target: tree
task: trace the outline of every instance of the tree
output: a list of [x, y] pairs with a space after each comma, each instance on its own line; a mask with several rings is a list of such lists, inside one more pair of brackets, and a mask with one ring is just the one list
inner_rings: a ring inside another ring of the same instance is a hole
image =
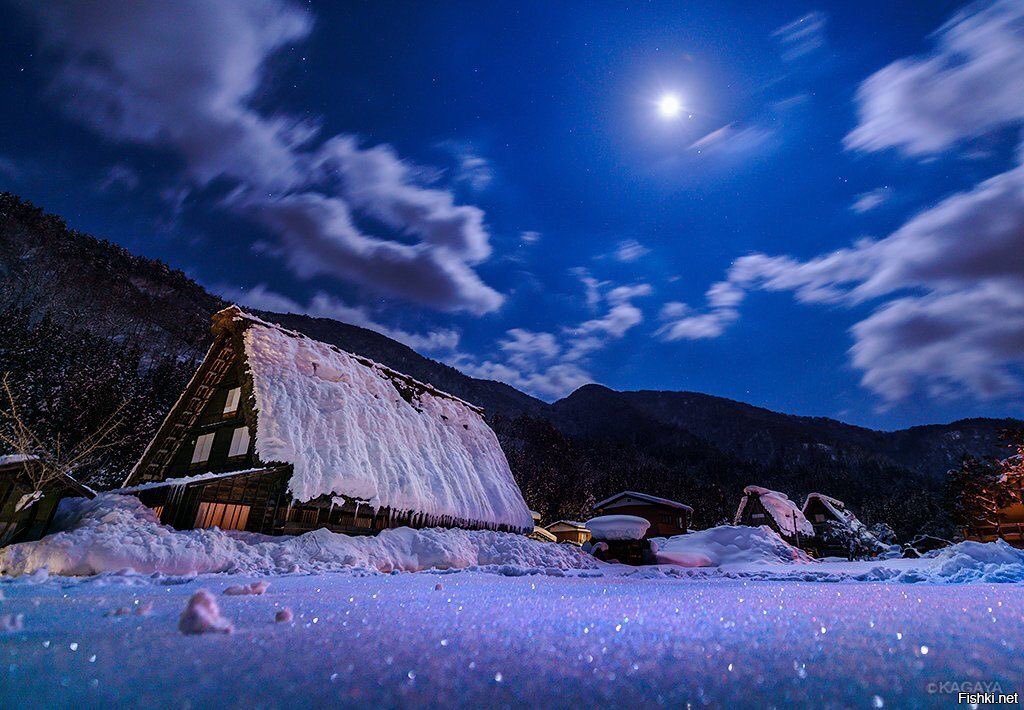
[[1014, 484], [1012, 475], [1008, 476], [1007, 472], [1013, 473], [1014, 467], [1006, 462], [992, 459], [980, 459], [966, 454], [963, 459], [960, 467], [949, 472], [947, 484], [949, 512], [954, 522], [959, 528], [968, 530], [981, 526], [993, 526], [997, 524], [999, 510], [1020, 501], [1020, 485], [1019, 478]]
[[52, 439], [45, 438], [25, 419], [12, 385], [9, 373], [5, 373], [0, 381], [0, 445], [10, 453], [23, 458], [22, 475], [32, 490], [15, 503], [15, 512], [27, 509], [43, 498], [47, 488], [65, 476], [73, 474], [81, 468], [95, 461], [103, 450], [118, 445], [122, 440], [117, 434], [122, 422], [121, 413], [125, 404], [120, 405], [92, 432], [85, 432], [70, 443], [58, 436]]

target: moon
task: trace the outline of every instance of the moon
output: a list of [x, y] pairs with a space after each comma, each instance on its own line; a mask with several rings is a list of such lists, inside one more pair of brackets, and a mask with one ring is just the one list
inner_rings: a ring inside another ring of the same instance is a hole
[[665, 93], [657, 101], [657, 110], [660, 117], [666, 120], [671, 120], [677, 118], [681, 115], [683, 108], [681, 99], [679, 95], [672, 93]]

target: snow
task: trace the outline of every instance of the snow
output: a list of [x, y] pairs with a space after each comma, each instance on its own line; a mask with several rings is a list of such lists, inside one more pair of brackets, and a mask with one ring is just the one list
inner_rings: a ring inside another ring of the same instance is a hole
[[591, 533], [594, 539], [601, 540], [639, 540], [643, 538], [650, 526], [650, 522], [641, 517], [628, 515], [606, 515], [593, 518], [586, 522], [586, 527]]
[[190, 635], [209, 633], [230, 633], [234, 630], [232, 623], [222, 616], [215, 598], [206, 590], [200, 588], [190, 599], [179, 619], [178, 628], [183, 634]]
[[785, 494], [758, 486], [747, 486], [744, 490], [744, 497], [741, 501], [736, 517], [736, 524], [740, 521], [742, 514], [748, 500], [751, 496], [756, 496], [782, 532], [788, 536], [794, 536], [798, 531], [800, 535], [814, 536], [814, 528], [794, 502], [789, 499]]
[[245, 350], [252, 374], [257, 415], [256, 452], [262, 461], [294, 464], [289, 490], [299, 502], [325, 495], [343, 495], [369, 502], [373, 506], [531, 529], [534, 523], [496, 437], [477, 408], [373, 362], [269, 324], [255, 322], [244, 331]]
[[38, 460], [37, 456], [29, 454], [8, 454], [4, 455], [0, 455], [0, 467], [8, 466], [20, 463], [24, 463], [30, 461]]
[[171, 486], [181, 486], [199, 482], [204, 482], [264, 471], [264, 467], [224, 472], [210, 472], [146, 483], [119, 489], [108, 492], [120, 494], [133, 494], [147, 490]]
[[[388, 575], [321, 574], [281, 576], [263, 596], [216, 597], [222, 615], [235, 626], [232, 634], [183, 635], [177, 630], [178, 617], [195, 593], [212, 585], [251, 583], [253, 577], [152, 578], [107, 576], [88, 579], [0, 579], [6, 597], [4, 612], [24, 616], [24, 629], [1, 636], [0, 707], [289, 707], [300, 703], [344, 707], [751, 707], [924, 707], [954, 705], [957, 699], [950, 683], [999, 685], [1005, 693], [1024, 688], [1024, 585], [929, 585], [784, 583], [715, 578], [621, 576], [507, 577], [463, 571], [445, 576], [439, 592], [435, 573]], [[153, 602], [150, 616], [104, 617], [104, 608]], [[274, 622], [286, 608], [292, 612], [291, 622]]]
[[209, 529], [178, 531], [160, 524], [151, 510], [131, 496], [102, 494], [93, 499], [65, 499], [54, 524], [62, 530], [39, 541], [23, 543], [0, 549], [0, 574], [27, 575], [43, 570], [59, 575], [90, 575], [128, 570], [144, 574], [182, 575], [225, 572], [259, 574], [273, 574], [358, 569], [381, 571], [489, 567], [504, 573], [518, 573], [522, 570], [595, 568], [597, 561], [571, 546], [541, 543], [516, 534], [487, 531], [397, 528], [383, 531], [375, 536], [346, 536], [321, 529], [296, 537], [273, 537]]
[[790, 545], [781, 539], [776, 532], [766, 526], [755, 527], [743, 526], [720, 526], [669, 538], [652, 538], [658, 562], [686, 567], [734, 567], [740, 565], [775, 563], [791, 564], [813, 562], [806, 553]]

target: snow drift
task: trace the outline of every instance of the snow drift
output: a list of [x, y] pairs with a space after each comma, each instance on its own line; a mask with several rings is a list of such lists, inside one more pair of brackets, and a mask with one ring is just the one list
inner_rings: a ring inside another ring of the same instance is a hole
[[650, 522], [642, 517], [627, 515], [606, 515], [590, 519], [584, 524], [595, 540], [639, 540], [643, 538], [650, 526]]
[[687, 567], [713, 567], [757, 563], [808, 563], [812, 561], [805, 553], [782, 540], [777, 533], [766, 526], [754, 527], [725, 525], [669, 538], [651, 538], [659, 563], [672, 564]]
[[291, 463], [295, 469], [289, 487], [296, 500], [303, 501], [334, 494], [365, 500], [372, 505], [532, 530], [533, 521], [497, 439], [478, 409], [462, 400], [366, 359], [243, 314], [239, 316], [253, 322], [244, 332], [244, 347], [252, 376], [257, 416], [256, 451], [261, 461]]
[[383, 572], [482, 567], [510, 574], [539, 569], [583, 569], [599, 566], [594, 559], [573, 546], [537, 542], [516, 534], [485, 531], [398, 528], [383, 531], [376, 536], [349, 537], [322, 529], [299, 536], [274, 538], [247, 533], [227, 533], [215, 528], [181, 531], [159, 524], [152, 511], [133, 497], [103, 494], [92, 500], [67, 499], [57, 523], [64, 529], [41, 540], [0, 548], [0, 573], [15, 576], [46, 570], [51, 574], [81, 576], [125, 570], [175, 575], [222, 573], [273, 574], [363, 569]]

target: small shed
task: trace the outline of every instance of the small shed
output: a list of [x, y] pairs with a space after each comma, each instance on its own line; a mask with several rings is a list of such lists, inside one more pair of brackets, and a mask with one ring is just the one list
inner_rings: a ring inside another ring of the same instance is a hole
[[40, 491], [32, 481], [39, 478], [31, 475], [33, 468], [40, 466], [39, 461], [35, 456], [14, 454], [0, 456], [0, 546], [39, 539], [48, 533], [60, 501], [66, 497], [94, 497], [96, 493], [66, 473], [61, 473], [53, 480], [42, 485]]
[[560, 520], [546, 526], [546, 530], [555, 536], [557, 542], [566, 542], [581, 545], [591, 539], [591, 533], [584, 523], [578, 521]]
[[734, 520], [734, 525], [757, 526], [766, 525], [779, 534], [784, 540], [798, 547], [805, 545], [815, 537], [815, 529], [795, 503], [782, 493], [758, 486], [746, 486]]
[[690, 506], [680, 502], [634, 491], [622, 491], [595, 504], [593, 508], [597, 516], [612, 515], [630, 515], [643, 518], [651, 524], [644, 537], [668, 537], [687, 533], [693, 510]]

